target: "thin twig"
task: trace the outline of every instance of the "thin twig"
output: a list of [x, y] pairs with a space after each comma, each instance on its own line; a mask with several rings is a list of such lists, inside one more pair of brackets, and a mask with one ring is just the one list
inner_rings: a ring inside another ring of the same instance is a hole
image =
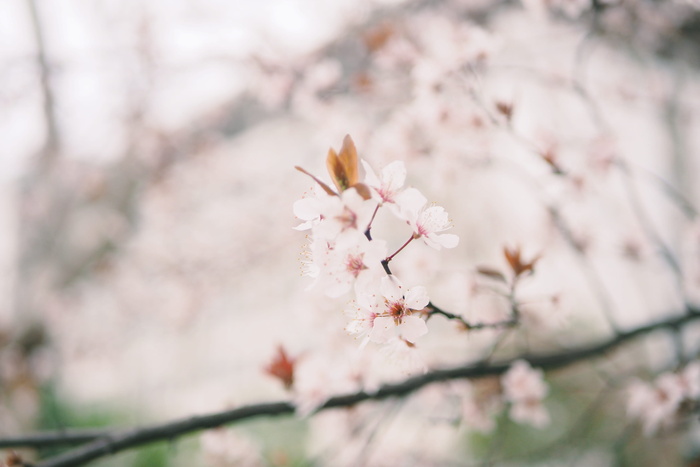
[[51, 83], [51, 72], [47, 57], [45, 45], [45, 40], [40, 17], [35, 0], [27, 0], [29, 9], [36, 48], [36, 58], [39, 69], [40, 79], [40, 83], [43, 105], [44, 120], [46, 125], [46, 134], [42, 156], [42, 163], [50, 163], [56, 158], [59, 147], [59, 137], [55, 106], [55, 101]]

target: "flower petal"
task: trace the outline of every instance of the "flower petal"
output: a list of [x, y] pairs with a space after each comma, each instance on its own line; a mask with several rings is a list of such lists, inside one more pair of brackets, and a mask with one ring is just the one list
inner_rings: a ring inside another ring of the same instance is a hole
[[398, 213], [399, 217], [410, 222], [415, 222], [421, 209], [427, 202], [427, 200], [423, 194], [418, 190], [414, 188], [409, 188], [400, 193], [396, 198], [396, 204], [398, 208]]
[[385, 298], [391, 301], [398, 301], [403, 299], [403, 286], [397, 277], [393, 276], [386, 276], [382, 278], [380, 291]]
[[428, 329], [424, 320], [416, 316], [408, 316], [403, 318], [401, 325], [399, 327], [402, 337], [408, 341], [413, 343], [420, 337], [428, 333]]
[[429, 299], [426, 288], [422, 286], [416, 286], [410, 288], [406, 293], [405, 298], [405, 302], [408, 307], [415, 310], [420, 310], [426, 307], [429, 303]]
[[405, 182], [407, 171], [403, 161], [394, 161], [382, 169], [382, 182], [383, 188], [387, 191], [395, 191], [401, 188]]
[[293, 211], [294, 215], [300, 219], [307, 221], [320, 217], [320, 202], [318, 198], [314, 198], [306, 197], [298, 200], [294, 202], [293, 207]]
[[459, 236], [452, 234], [440, 234], [435, 236], [435, 240], [444, 248], [453, 248], [457, 246], [459, 242]]
[[376, 343], [384, 343], [390, 340], [394, 336], [396, 327], [393, 318], [387, 317], [376, 317], [374, 321], [372, 330], [369, 335], [370, 339], [371, 340]]

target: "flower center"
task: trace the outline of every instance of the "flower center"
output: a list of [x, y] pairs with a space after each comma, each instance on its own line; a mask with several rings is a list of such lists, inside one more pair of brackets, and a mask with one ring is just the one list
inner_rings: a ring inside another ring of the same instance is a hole
[[356, 214], [352, 211], [346, 208], [345, 208], [342, 215], [335, 217], [342, 225], [344, 230], [351, 228], [356, 228], [357, 218]]
[[402, 318], [410, 313], [408, 309], [407, 309], [403, 300], [399, 300], [401, 301], [387, 302], [387, 309], [386, 314], [394, 319], [396, 325], [401, 324]]
[[348, 255], [346, 262], [346, 267], [347, 271], [351, 273], [356, 279], [361, 271], [367, 268], [363, 261], [363, 253], [358, 255]]

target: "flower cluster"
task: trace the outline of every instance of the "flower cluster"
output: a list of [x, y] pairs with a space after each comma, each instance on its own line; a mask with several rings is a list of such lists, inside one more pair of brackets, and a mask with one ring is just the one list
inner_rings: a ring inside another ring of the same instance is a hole
[[512, 420], [521, 423], [526, 423], [538, 428], [546, 427], [550, 422], [549, 414], [541, 402], [549, 391], [547, 384], [543, 381], [543, 372], [539, 369], [534, 369], [524, 360], [517, 360], [503, 376], [502, 381], [504, 399], [510, 403], [510, 416]]
[[700, 397], [700, 361], [694, 361], [686, 366], [682, 371], [675, 373], [668, 372], [657, 377], [653, 384], [637, 380], [628, 387], [629, 395], [627, 409], [629, 417], [640, 420], [645, 436], [652, 436], [661, 428], [670, 426], [676, 419], [685, 401], [698, 401]]
[[[302, 168], [297, 169], [313, 178], [320, 188], [313, 196], [303, 198], [294, 203], [294, 214], [303, 222], [295, 229], [311, 231], [305, 273], [315, 279], [312, 286], [321, 287], [329, 297], [339, 297], [353, 290], [356, 297], [347, 330], [350, 334], [364, 338], [363, 342], [387, 343], [399, 339], [412, 344], [429, 330], [420, 312], [428, 306], [429, 300], [425, 287], [417, 286], [406, 289], [400, 280], [392, 274], [389, 265], [391, 260], [414, 240], [419, 240], [436, 249], [456, 247], [459, 239], [456, 235], [443, 233], [452, 226], [447, 213], [442, 207], [428, 204], [426, 198], [417, 189], [404, 187], [407, 173], [403, 162], [397, 161], [388, 165], [377, 174], [365, 160], [361, 161], [366, 176], [360, 181], [357, 151], [351, 138], [346, 136], [340, 151], [328, 150], [327, 165], [335, 189]], [[380, 210], [389, 213], [410, 227], [409, 239], [389, 256], [388, 241], [371, 236], [372, 224]]]

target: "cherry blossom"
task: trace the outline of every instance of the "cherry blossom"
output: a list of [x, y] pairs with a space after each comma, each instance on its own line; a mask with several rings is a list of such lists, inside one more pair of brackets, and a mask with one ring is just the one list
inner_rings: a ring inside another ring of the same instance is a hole
[[502, 403], [499, 397], [489, 392], [478, 391], [473, 383], [465, 380], [460, 386], [462, 390], [461, 405], [461, 417], [463, 422], [469, 429], [483, 433], [490, 433], [495, 429], [496, 425], [495, 416], [502, 408]]
[[223, 467], [233, 465], [252, 467], [262, 466], [266, 464], [261, 453], [261, 448], [253, 440], [234, 430], [225, 428], [217, 428], [203, 433], [200, 438], [200, 442], [207, 465], [214, 467]]
[[406, 340], [394, 336], [384, 343], [379, 352], [391, 365], [395, 372], [404, 375], [410, 374], [423, 373], [427, 371], [427, 367], [423, 357], [419, 352], [417, 347]]
[[700, 398], [700, 361], [696, 361], [689, 363], [679, 375], [680, 381], [679, 380], [681, 386], [684, 391], [684, 394], [687, 399], [696, 399]]
[[371, 323], [371, 329], [368, 334], [370, 340], [377, 343], [385, 343], [395, 337], [399, 337], [413, 343], [420, 337], [428, 332], [427, 326], [424, 320], [414, 314], [428, 305], [429, 299], [425, 287], [420, 286], [412, 287], [404, 292], [404, 288], [400, 281], [394, 276], [387, 276], [382, 278], [379, 289], [379, 293], [365, 293], [359, 296], [357, 301], [361, 310], [359, 314], [361, 323], [350, 326], [352, 330], [362, 329], [367, 330], [366, 323]]
[[441, 234], [439, 233], [452, 227], [448, 214], [443, 207], [432, 205], [426, 207], [427, 199], [417, 190], [407, 190], [399, 196], [397, 203], [400, 209], [400, 216], [413, 228], [414, 234], [414, 238], [420, 238], [428, 245], [438, 250], [442, 248], [452, 248], [456, 247], [459, 241], [459, 236], [452, 234]]
[[373, 201], [364, 199], [354, 188], [348, 188], [339, 196], [325, 196], [321, 198], [320, 211], [320, 222], [313, 226], [314, 235], [329, 241], [334, 240], [337, 246], [342, 248], [350, 246], [356, 238], [355, 231], [364, 232], [367, 228], [374, 212], [376, 205]]
[[511, 403], [510, 416], [514, 421], [521, 423], [528, 423], [537, 428], [548, 426], [550, 420], [549, 414], [541, 402], [548, 392], [548, 385], [544, 382], [542, 370], [532, 368], [529, 363], [524, 360], [517, 360], [502, 377], [502, 382], [505, 400]]
[[366, 184], [371, 188], [373, 197], [379, 200], [381, 204], [388, 203], [396, 203], [396, 198], [405, 182], [406, 176], [406, 169], [405, 164], [401, 161], [396, 161], [391, 163], [382, 169], [381, 174], [379, 178], [369, 164], [365, 160], [361, 160], [366, 173], [365, 180]]
[[382, 240], [369, 241], [360, 231], [352, 231], [347, 234], [347, 248], [333, 247], [326, 248], [323, 258], [317, 263], [320, 269], [320, 281], [325, 293], [330, 297], [337, 297], [349, 291], [355, 283], [356, 290], [363, 290], [369, 282], [376, 279], [384, 272], [380, 262], [387, 256], [386, 242]]
[[683, 389], [677, 376], [673, 374], [668, 373], [660, 376], [654, 384], [638, 381], [633, 382], [628, 389], [629, 396], [627, 410], [629, 416], [640, 420], [645, 436], [652, 436], [662, 427], [667, 426], [671, 423], [683, 398]]
[[638, 380], [633, 381], [628, 388], [629, 398], [627, 408], [628, 415], [632, 418], [637, 419], [642, 423], [643, 431], [646, 436], [652, 436], [662, 428], [668, 426], [674, 421], [682, 402], [686, 400], [693, 400], [700, 397], [700, 362], [695, 361], [689, 364], [679, 373], [663, 373], [652, 383], [645, 382]]
[[296, 230], [308, 230], [321, 221], [321, 208], [322, 204], [320, 199], [317, 197], [305, 197], [293, 203], [293, 211], [295, 216], [303, 221], [305, 221], [293, 228]]
[[359, 390], [362, 386], [362, 382], [357, 377], [357, 373], [353, 365], [353, 359], [340, 362], [334, 352], [326, 354], [315, 354], [300, 360], [295, 370], [295, 378], [293, 398], [297, 414], [305, 417], [312, 413], [333, 395], [347, 393]]
[[372, 330], [374, 325], [374, 321], [377, 316], [375, 312], [368, 308], [362, 307], [356, 307], [351, 310], [346, 310], [346, 314], [348, 314], [351, 319], [345, 329], [348, 334], [355, 336], [358, 338], [363, 338], [361, 345], [362, 348], [369, 342], [369, 335]]

